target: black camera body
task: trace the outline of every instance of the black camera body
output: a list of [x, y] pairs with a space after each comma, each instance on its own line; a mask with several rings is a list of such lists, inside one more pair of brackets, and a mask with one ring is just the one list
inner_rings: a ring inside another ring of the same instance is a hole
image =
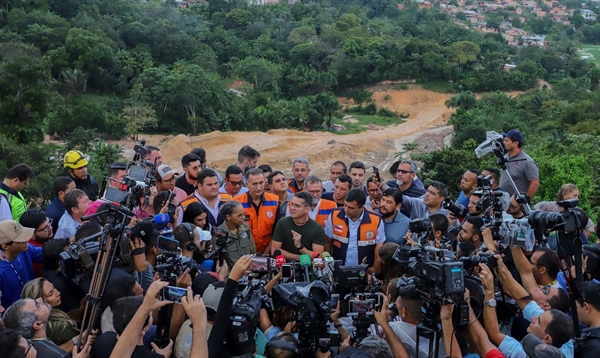
[[467, 216], [468, 212], [468, 208], [461, 204], [457, 204], [453, 202], [450, 198], [445, 198], [442, 205], [443, 208], [448, 210], [449, 211], [457, 218], [462, 218]]
[[196, 262], [191, 258], [163, 251], [163, 253], [157, 257], [157, 263], [154, 270], [159, 273], [161, 281], [168, 281], [170, 286], [175, 286], [178, 277], [182, 275], [187, 268], [189, 274], [193, 280], [198, 272], [198, 268]]
[[529, 224], [534, 228], [540, 228], [546, 230], [559, 228], [566, 233], [571, 234], [581, 231], [586, 226], [588, 219], [584, 212], [576, 209], [579, 200], [575, 199], [559, 201], [557, 204], [564, 209], [562, 212], [531, 211], [529, 218]]

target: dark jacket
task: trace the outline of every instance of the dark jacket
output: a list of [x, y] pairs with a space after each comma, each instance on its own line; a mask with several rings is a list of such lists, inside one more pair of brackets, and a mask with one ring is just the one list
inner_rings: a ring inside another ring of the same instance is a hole
[[88, 176], [87, 179], [83, 180], [78, 179], [71, 176], [74, 181], [76, 185], [76, 188], [81, 190], [85, 192], [90, 200], [91, 201], [96, 201], [98, 197], [100, 188], [97, 182], [92, 176]]

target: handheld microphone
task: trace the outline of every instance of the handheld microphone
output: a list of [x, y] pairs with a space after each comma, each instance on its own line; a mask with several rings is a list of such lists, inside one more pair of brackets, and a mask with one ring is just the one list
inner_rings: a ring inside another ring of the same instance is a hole
[[303, 254], [301, 255], [300, 256], [300, 264], [303, 269], [304, 267], [305, 274], [305, 278], [307, 282], [311, 282], [310, 281], [309, 267], [311, 266], [311, 260], [309, 255], [307, 254]]
[[275, 265], [277, 269], [280, 269], [282, 265], [283, 265], [287, 262], [286, 261], [285, 257], [281, 254], [281, 250], [275, 250], [273, 254], [275, 257]]
[[323, 278], [323, 259], [319, 257], [317, 257], [313, 259], [313, 271], [315, 271], [316, 278], [320, 280]]
[[144, 221], [148, 221], [153, 223], [154, 224], [160, 225], [165, 224], [170, 222], [170, 218], [168, 214], [164, 213], [162, 214], [158, 214], [151, 218], [144, 219]]

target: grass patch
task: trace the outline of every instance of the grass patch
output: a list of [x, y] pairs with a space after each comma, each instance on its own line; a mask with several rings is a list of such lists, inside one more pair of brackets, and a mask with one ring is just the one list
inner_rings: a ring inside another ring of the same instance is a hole
[[579, 52], [580, 58], [593, 62], [596, 66], [600, 65], [600, 45], [583, 45], [581, 50], [580, 48]]
[[436, 92], [445, 93], [455, 93], [457, 92], [455, 88], [453, 83], [443, 82], [433, 82], [431, 83], [420, 83], [423, 88], [424, 89]]
[[357, 120], [356, 122], [344, 120], [343, 118], [335, 118], [333, 121], [334, 124], [343, 125], [346, 129], [342, 131], [332, 131], [332, 133], [339, 134], [354, 134], [363, 132], [368, 130], [368, 125], [387, 126], [394, 124], [399, 124], [405, 122], [405, 120], [398, 118], [393, 118], [374, 115], [354, 114], [349, 114], [352, 118]]

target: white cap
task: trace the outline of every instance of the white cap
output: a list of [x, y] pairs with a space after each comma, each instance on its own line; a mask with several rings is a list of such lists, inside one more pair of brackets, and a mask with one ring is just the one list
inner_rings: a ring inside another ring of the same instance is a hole
[[208, 231], [202, 230], [201, 228], [197, 227], [196, 228], [199, 234], [199, 240], [200, 242], [204, 241], [208, 241], [212, 240], [212, 236], [210, 232]]

